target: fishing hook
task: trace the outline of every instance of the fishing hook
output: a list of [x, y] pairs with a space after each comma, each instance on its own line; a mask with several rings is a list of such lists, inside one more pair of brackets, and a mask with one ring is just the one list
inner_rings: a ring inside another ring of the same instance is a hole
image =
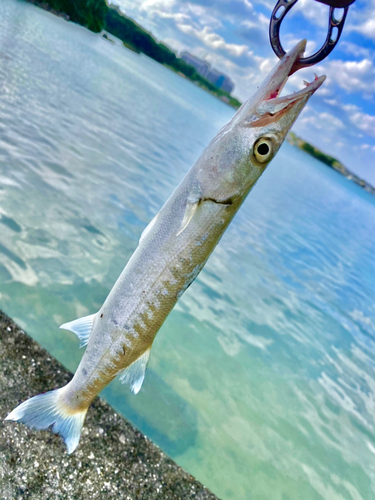
[[[316, 52], [312, 55], [308, 57], [299, 59], [294, 65], [291, 70], [290, 75], [299, 69], [314, 65], [320, 62], [327, 57], [336, 45], [340, 38], [349, 7], [355, 0], [317, 0], [330, 6], [328, 29], [328, 33], [325, 41], [321, 49]], [[269, 35], [272, 48], [275, 53], [280, 59], [285, 55], [285, 51], [282, 46], [280, 39], [280, 29], [281, 23], [288, 11], [296, 4], [298, 0], [278, 0], [271, 17], [269, 31]], [[336, 20], [334, 13], [336, 8], [343, 8], [344, 10], [342, 17]]]

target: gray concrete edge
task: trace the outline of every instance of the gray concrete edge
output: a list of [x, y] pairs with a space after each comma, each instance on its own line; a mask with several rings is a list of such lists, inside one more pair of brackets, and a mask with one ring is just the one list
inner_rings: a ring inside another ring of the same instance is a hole
[[0, 500], [26, 499], [41, 500], [66, 499], [115, 499], [119, 500], [148, 499], [178, 500], [182, 499], [211, 500], [218, 498], [179, 466], [138, 430], [117, 413], [105, 402], [98, 397], [88, 412], [79, 447], [72, 455], [67, 455], [62, 439], [49, 431], [34, 431], [14, 422], [4, 422], [4, 417], [22, 401], [37, 394], [65, 385], [73, 376], [65, 368], [32, 339], [6, 315], [0, 311]]

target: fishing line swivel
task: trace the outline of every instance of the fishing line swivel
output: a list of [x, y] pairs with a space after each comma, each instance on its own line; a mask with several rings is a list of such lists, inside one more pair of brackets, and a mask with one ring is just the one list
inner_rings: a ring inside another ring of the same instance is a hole
[[[330, 7], [329, 14], [328, 31], [326, 39], [322, 47], [312, 55], [308, 57], [299, 59], [294, 65], [290, 73], [292, 74], [299, 69], [317, 64], [327, 57], [333, 49], [339, 40], [345, 21], [349, 7], [356, 0], [316, 0], [327, 5]], [[298, 0], [278, 0], [271, 17], [269, 31], [270, 42], [274, 52], [280, 59], [285, 55], [285, 51], [282, 46], [280, 39], [280, 29], [282, 21], [290, 9], [296, 4]], [[336, 11], [337, 19], [335, 15], [336, 9], [343, 9], [343, 13], [339, 17]]]

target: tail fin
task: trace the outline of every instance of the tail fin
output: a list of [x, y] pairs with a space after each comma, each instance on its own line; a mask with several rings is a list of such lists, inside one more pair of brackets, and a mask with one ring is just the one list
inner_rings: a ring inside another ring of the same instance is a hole
[[14, 409], [5, 419], [16, 421], [26, 424], [28, 427], [39, 430], [46, 429], [50, 427], [53, 432], [62, 436], [67, 447], [68, 454], [72, 453], [78, 445], [82, 428], [86, 414], [87, 409], [80, 412], [73, 413], [68, 411], [67, 407], [58, 399], [64, 388], [60, 388], [34, 397], [24, 402]]

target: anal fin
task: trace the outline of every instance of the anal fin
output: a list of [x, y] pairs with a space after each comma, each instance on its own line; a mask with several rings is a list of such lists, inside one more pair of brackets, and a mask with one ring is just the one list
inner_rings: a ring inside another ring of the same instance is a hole
[[130, 386], [130, 389], [133, 394], [137, 394], [140, 390], [143, 383], [145, 377], [145, 373], [150, 356], [151, 346], [136, 360], [130, 365], [122, 371], [119, 377], [121, 382]]
[[80, 348], [86, 346], [89, 340], [90, 332], [91, 334], [94, 319], [97, 314], [93, 314], [64, 324], [59, 327], [62, 329], [69, 330], [75, 333], [78, 337], [80, 341]]

